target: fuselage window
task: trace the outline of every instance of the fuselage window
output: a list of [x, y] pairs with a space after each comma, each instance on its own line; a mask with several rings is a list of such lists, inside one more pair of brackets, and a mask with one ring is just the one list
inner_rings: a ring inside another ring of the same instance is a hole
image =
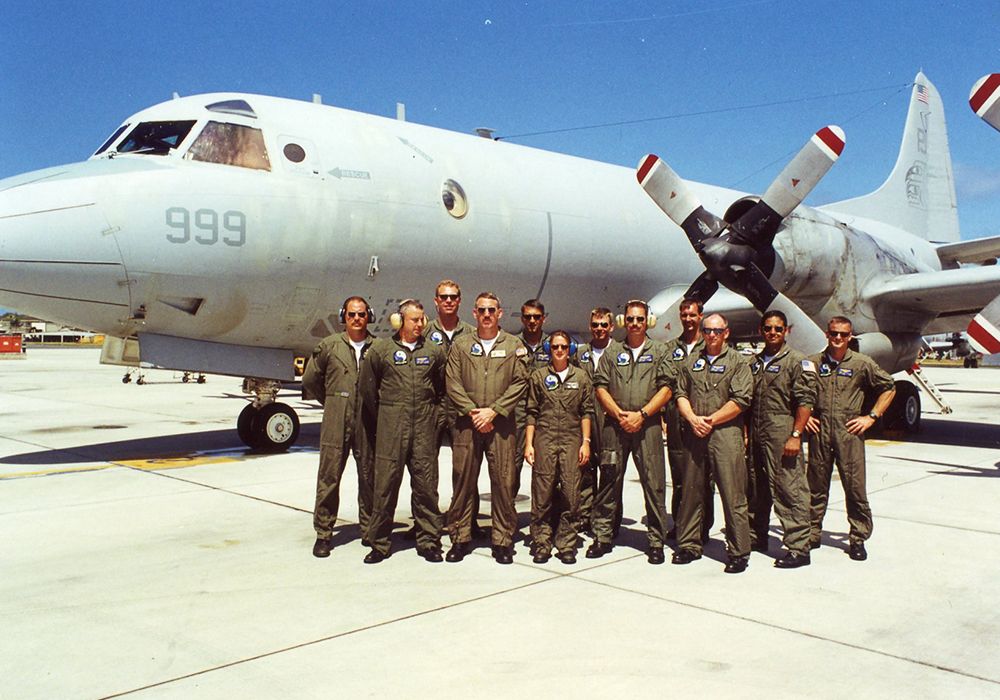
[[130, 125], [126, 123], [122, 125], [117, 129], [114, 132], [101, 146], [94, 154], [95, 156], [100, 154], [107, 150], [110, 145], [115, 142], [128, 127]]
[[293, 143], [289, 143], [284, 146], [283, 151], [284, 156], [290, 161], [296, 163], [300, 163], [305, 160], [306, 154], [304, 150], [300, 145]]
[[121, 153], [139, 153], [155, 155], [166, 155], [183, 141], [195, 123], [194, 119], [189, 121], [149, 122], [144, 122], [137, 125], [119, 145], [115, 151]]
[[463, 218], [468, 211], [468, 203], [466, 195], [463, 188], [455, 180], [449, 179], [443, 183], [441, 196], [443, 204], [450, 215], [457, 219]]
[[235, 124], [210, 121], [188, 150], [188, 156], [194, 160], [218, 163], [261, 170], [270, 170], [270, 163], [261, 130], [254, 128]]

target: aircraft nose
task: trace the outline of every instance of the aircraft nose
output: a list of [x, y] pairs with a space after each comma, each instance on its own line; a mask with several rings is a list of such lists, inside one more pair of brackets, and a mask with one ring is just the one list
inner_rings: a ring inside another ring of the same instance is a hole
[[112, 332], [128, 317], [129, 299], [126, 273], [114, 234], [100, 210], [97, 196], [98, 188], [84, 178], [66, 178], [57, 173], [43, 171], [34, 178], [29, 175], [0, 181], [0, 305], [43, 319], [101, 332]]

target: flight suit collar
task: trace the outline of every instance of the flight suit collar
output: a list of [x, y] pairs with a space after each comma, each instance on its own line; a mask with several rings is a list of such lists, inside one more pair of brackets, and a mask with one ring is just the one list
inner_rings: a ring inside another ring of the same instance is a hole
[[[638, 355], [642, 355], [649, 349], [652, 342], [648, 335], [644, 337], [643, 344], [639, 347]], [[634, 350], [628, 343], [627, 338], [621, 342], [624, 350], [634, 356]]]
[[414, 349], [411, 351], [409, 347], [402, 342], [400, 333], [396, 332], [392, 337], [393, 342], [397, 344], [401, 348], [409, 352], [414, 352], [422, 348], [424, 344], [424, 338], [423, 334], [419, 335], [418, 336]]
[[[790, 352], [790, 347], [786, 342], [781, 347], [777, 353], [770, 359], [772, 363], [782, 358]], [[756, 356], [756, 359], [763, 363], [766, 351], [766, 349], [762, 349]]]
[[835, 366], [848, 362], [853, 356], [853, 352], [849, 347], [846, 353], [842, 360], [839, 361], [835, 360], [829, 355], [829, 347], [823, 352], [823, 360], [829, 364]]
[[698, 355], [698, 356], [704, 359], [709, 364], [713, 365], [722, 358], [728, 355], [732, 349], [728, 344], [724, 345], [720, 353], [716, 356], [715, 360], [710, 362], [706, 350], [706, 346], [703, 343]]
[[682, 335], [677, 337], [673, 340], [675, 347], [683, 349], [687, 355], [696, 354], [704, 347], [704, 335], [696, 341], [692, 347], [690, 353], [687, 352], [687, 344]]

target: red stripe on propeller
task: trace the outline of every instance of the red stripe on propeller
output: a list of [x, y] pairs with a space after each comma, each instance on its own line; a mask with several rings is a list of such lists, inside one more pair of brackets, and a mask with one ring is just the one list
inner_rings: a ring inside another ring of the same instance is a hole
[[974, 112], [978, 113], [980, 109], [983, 105], [996, 90], [1000, 88], [1000, 73], [994, 73], [989, 76], [970, 99], [969, 103]]
[[980, 345], [991, 353], [995, 353], [1000, 352], [1000, 341], [974, 319], [969, 325], [967, 331], [972, 338], [977, 341]]
[[824, 127], [819, 131], [816, 134], [824, 144], [832, 150], [839, 158], [844, 148], [845, 142], [840, 138], [828, 127]]
[[657, 155], [650, 154], [644, 159], [637, 172], [637, 178], [640, 184], [644, 181], [649, 172], [659, 159]]

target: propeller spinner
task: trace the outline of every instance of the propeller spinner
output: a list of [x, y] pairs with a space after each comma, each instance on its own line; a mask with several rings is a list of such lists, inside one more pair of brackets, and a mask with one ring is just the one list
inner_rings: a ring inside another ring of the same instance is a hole
[[817, 131], [768, 188], [760, 200], [730, 225], [707, 210], [679, 176], [656, 155], [648, 155], [641, 160], [636, 177], [649, 196], [685, 233], [706, 269], [693, 283], [685, 295], [706, 302], [717, 290], [720, 283], [745, 297], [761, 312], [773, 309], [782, 310], [796, 330], [788, 339], [799, 350], [809, 353], [821, 350], [826, 344], [825, 334], [797, 304], [774, 288], [768, 278], [774, 267], [773, 240], [783, 219], [806, 197], [839, 157], [845, 145], [845, 133], [838, 126], [827, 126]]

